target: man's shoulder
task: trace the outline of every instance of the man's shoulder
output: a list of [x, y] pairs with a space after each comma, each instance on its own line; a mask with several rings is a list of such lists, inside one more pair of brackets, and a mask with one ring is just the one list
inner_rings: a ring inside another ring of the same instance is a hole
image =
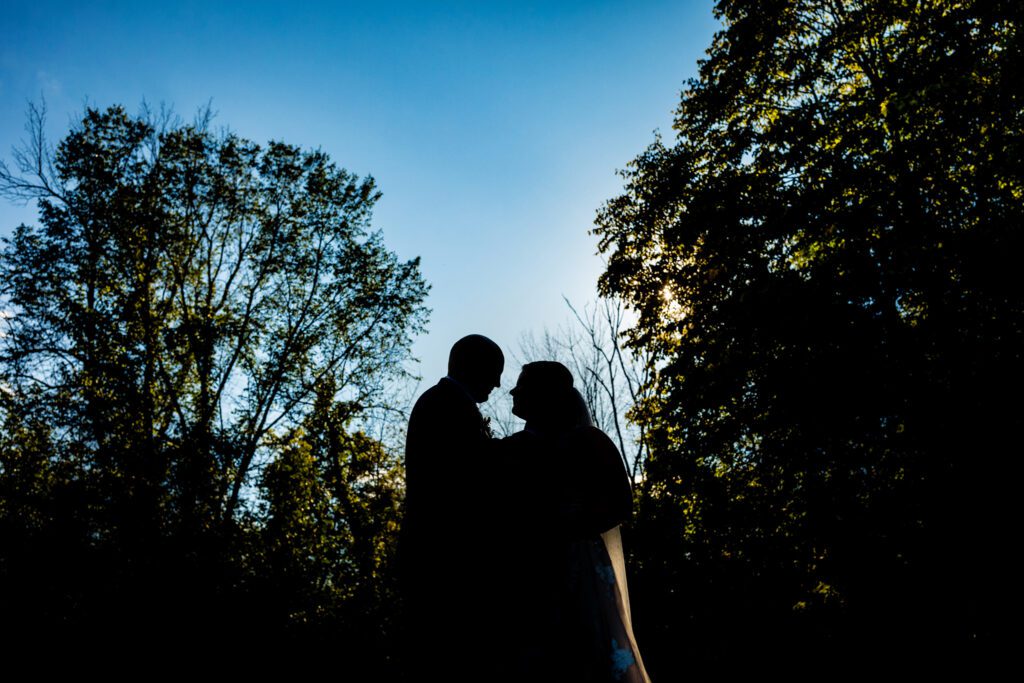
[[438, 383], [430, 387], [421, 394], [414, 405], [414, 411], [418, 408], [441, 404], [449, 404], [454, 402], [463, 403], [467, 403], [466, 397], [462, 396], [458, 387], [446, 379], [442, 378]]
[[414, 405], [410, 414], [410, 422], [442, 422], [449, 423], [453, 420], [460, 422], [475, 422], [481, 419], [476, 403], [466, 396], [459, 386], [448, 380], [443, 379], [422, 393]]

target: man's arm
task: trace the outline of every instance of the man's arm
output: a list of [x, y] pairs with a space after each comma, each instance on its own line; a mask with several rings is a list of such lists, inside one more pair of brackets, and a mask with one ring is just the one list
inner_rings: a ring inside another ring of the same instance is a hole
[[421, 518], [422, 523], [452, 525], [466, 514], [466, 505], [481, 482], [476, 473], [479, 469], [485, 440], [476, 406], [442, 384], [425, 393], [417, 403], [411, 415], [407, 433], [406, 452], [406, 468], [408, 509]]

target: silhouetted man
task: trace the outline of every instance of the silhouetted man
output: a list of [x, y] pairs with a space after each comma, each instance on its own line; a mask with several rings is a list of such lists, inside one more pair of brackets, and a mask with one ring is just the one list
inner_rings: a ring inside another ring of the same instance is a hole
[[407, 668], [414, 679], [421, 675], [447, 680], [480, 679], [482, 663], [479, 659], [486, 628], [481, 629], [481, 620], [490, 618], [484, 584], [489, 579], [481, 544], [489, 543], [488, 515], [481, 514], [486, 499], [490, 442], [489, 430], [476, 404], [484, 401], [499, 384], [505, 358], [497, 344], [482, 335], [469, 335], [456, 342], [449, 353], [448, 375], [424, 393], [414, 405], [408, 425], [405, 456], [406, 496], [400, 555], [401, 571], [407, 614]]

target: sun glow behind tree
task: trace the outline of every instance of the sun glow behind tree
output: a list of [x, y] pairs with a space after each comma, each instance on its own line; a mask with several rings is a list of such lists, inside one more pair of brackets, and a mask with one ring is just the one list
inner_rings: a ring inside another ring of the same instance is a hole
[[[1019, 438], [1021, 417], [1002, 397], [1022, 379], [1024, 311], [1015, 272], [1019, 271], [1024, 97], [1017, 75], [1024, 66], [1019, 2], [983, 2], [778, 0], [770, 2], [719, 2], [716, 14], [726, 23], [680, 101], [671, 145], [658, 138], [627, 167], [625, 192], [602, 207], [596, 229], [609, 262], [600, 289], [633, 305], [640, 319], [629, 333], [633, 346], [654, 354], [659, 370], [649, 414], [651, 446], [638, 526], [641, 586], [662, 586], [634, 604], [659, 626], [664, 642], [683, 642], [713, 670], [736, 656], [763, 664], [812, 663], [787, 643], [816, 642], [823, 666], [854, 651], [909, 662], [943, 652], [962, 661], [992, 647], [999, 593], [988, 576], [1001, 574], [1001, 561], [980, 561], [1004, 546], [1012, 477], [995, 481]], [[652, 663], [652, 675], [685, 678], [684, 658]], [[736, 636], [736, 651], [718, 640], [725, 630]]]

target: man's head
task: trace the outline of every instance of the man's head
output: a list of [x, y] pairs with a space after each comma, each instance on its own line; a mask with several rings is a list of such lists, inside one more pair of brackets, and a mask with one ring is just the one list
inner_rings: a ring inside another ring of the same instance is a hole
[[466, 387], [476, 402], [486, 402], [491, 390], [500, 386], [500, 379], [504, 366], [504, 356], [498, 345], [488, 338], [476, 333], [462, 338], [453, 345], [449, 355], [448, 374]]

